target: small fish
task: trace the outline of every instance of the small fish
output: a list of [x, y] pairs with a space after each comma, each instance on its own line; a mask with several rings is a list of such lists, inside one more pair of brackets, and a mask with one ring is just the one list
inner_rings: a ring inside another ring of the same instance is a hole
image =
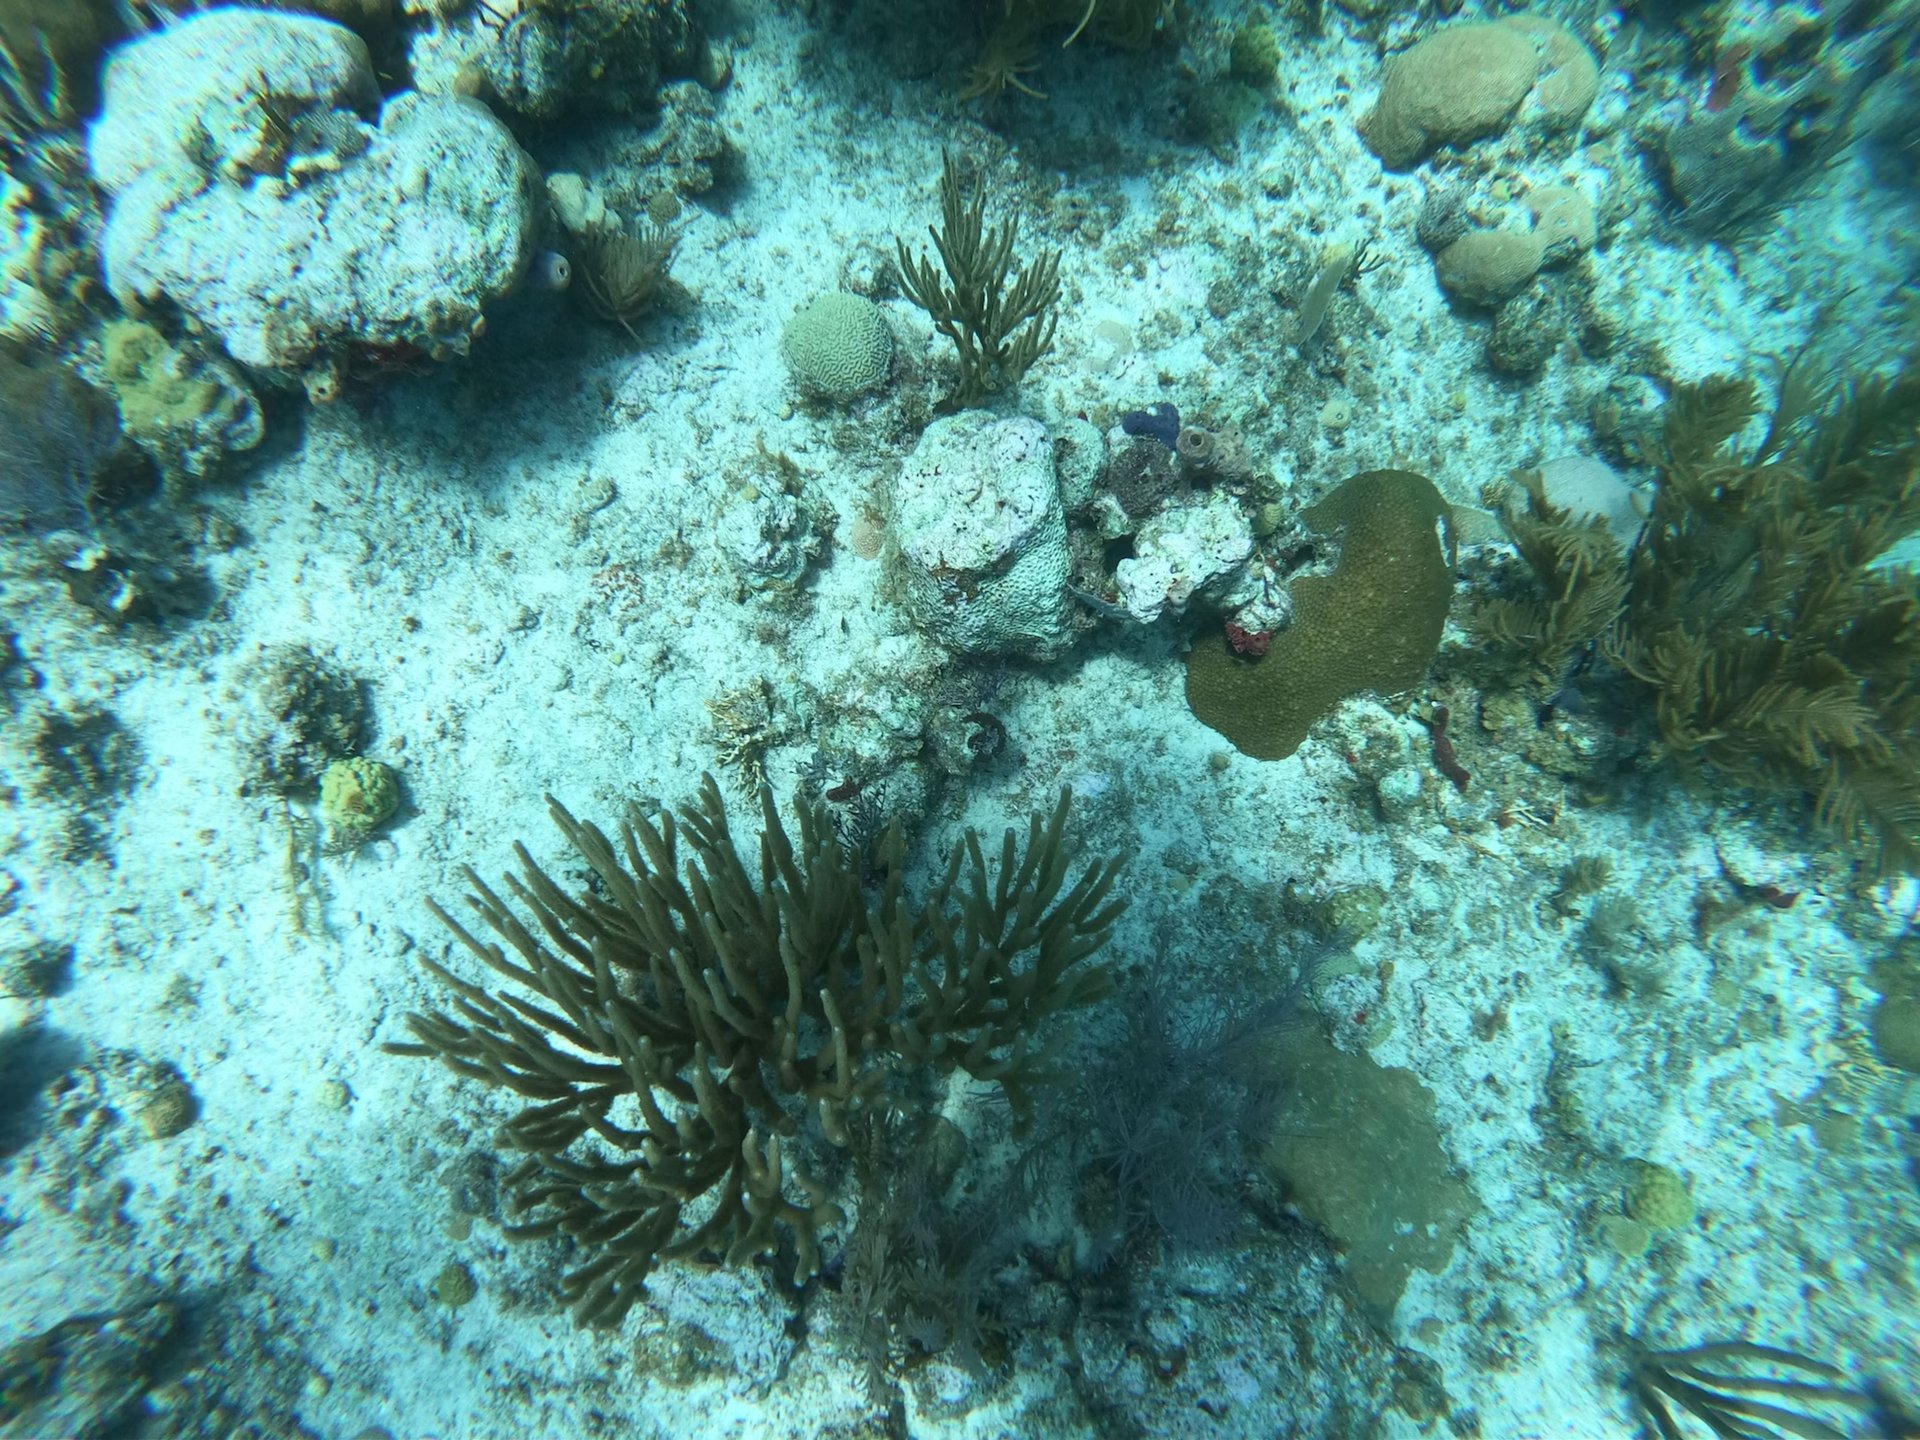
[[535, 256], [528, 273], [527, 283], [533, 289], [550, 292], [559, 292], [567, 289], [571, 279], [571, 264], [565, 255], [552, 251], [542, 251]]

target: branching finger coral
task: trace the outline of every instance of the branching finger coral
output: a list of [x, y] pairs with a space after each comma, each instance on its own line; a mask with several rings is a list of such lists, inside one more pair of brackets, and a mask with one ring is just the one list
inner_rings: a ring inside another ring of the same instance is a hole
[[1040, 1022], [1106, 994], [1107, 972], [1091, 963], [1125, 904], [1111, 896], [1122, 862], [1112, 857], [1075, 869], [1067, 840], [1068, 796], [1029, 824], [1024, 847], [1009, 829], [994, 865], [970, 831], [917, 907], [904, 896], [905, 844], [896, 826], [880, 845], [878, 893], [863, 890], [860, 859], [837, 843], [828, 811], [816, 801], [800, 810], [798, 837], [789, 836], [765, 787], [757, 874], [735, 849], [719, 787], [707, 776], [696, 799], [675, 814], [626, 820], [616, 841], [549, 801], [555, 823], [599, 883], [571, 896], [516, 846], [523, 873], [497, 892], [469, 868], [469, 904], [502, 948], [430, 902], [434, 914], [509, 987], [499, 992], [422, 961], [454, 997], [449, 1008], [408, 1016], [413, 1042], [387, 1046], [394, 1053], [438, 1057], [459, 1074], [513, 1092], [528, 1103], [504, 1126], [503, 1142], [526, 1157], [506, 1178], [515, 1237], [570, 1236], [584, 1255], [560, 1287], [580, 1324], [618, 1325], [658, 1259], [746, 1260], [792, 1242], [796, 1278], [818, 1269], [820, 1230], [841, 1215], [803, 1157], [813, 1143], [848, 1144], [853, 1122], [888, 1096], [891, 1071], [914, 1065], [999, 1084], [1022, 1125], [1059, 1039], [1040, 1041]]

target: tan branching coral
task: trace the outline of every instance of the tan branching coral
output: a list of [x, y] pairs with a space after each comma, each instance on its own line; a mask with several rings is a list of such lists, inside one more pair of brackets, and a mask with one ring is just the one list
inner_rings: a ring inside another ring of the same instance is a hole
[[816, 1271], [819, 1231], [841, 1213], [805, 1159], [810, 1147], [848, 1145], [854, 1120], [891, 1100], [890, 1079], [901, 1068], [958, 1069], [1002, 1087], [1018, 1125], [1031, 1111], [1031, 1087], [1048, 1079], [1053, 1044], [1038, 1039], [1040, 1021], [1105, 994], [1107, 972], [1092, 959], [1125, 903], [1111, 898], [1121, 860], [1095, 860], [1073, 877], [1066, 792], [1049, 816], [1033, 816], [1023, 847], [1010, 829], [993, 865], [971, 831], [919, 904], [904, 896], [905, 844], [896, 826], [876, 848], [877, 890], [863, 889], [862, 860], [842, 847], [819, 803], [800, 811], [798, 837], [789, 836], [765, 787], [757, 868], [736, 851], [718, 785], [708, 776], [694, 802], [655, 820], [630, 817], [614, 840], [551, 801], [552, 818], [599, 884], [569, 895], [518, 846], [522, 872], [498, 893], [469, 868], [470, 905], [504, 948], [432, 905], [457, 938], [510, 986], [504, 993], [462, 979], [433, 959], [422, 962], [454, 995], [450, 1008], [407, 1017], [414, 1042], [388, 1046], [395, 1053], [437, 1056], [458, 1073], [513, 1092], [529, 1103], [504, 1127], [503, 1142], [526, 1157], [506, 1178], [516, 1237], [569, 1236], [582, 1252], [560, 1289], [581, 1324], [618, 1325], [658, 1259], [742, 1261], [792, 1240], [796, 1278]]
[[1606, 658], [1647, 687], [1665, 750], [1674, 758], [1762, 790], [1815, 797], [1817, 818], [1844, 836], [1870, 842], [1876, 869], [1920, 872], [1920, 587], [1909, 547], [1920, 530], [1920, 371], [1911, 360], [1893, 374], [1827, 384], [1802, 353], [1788, 369], [1762, 441], [1749, 450], [1738, 439], [1762, 411], [1752, 382], [1724, 378], [1678, 388], [1668, 406], [1659, 481], [1644, 534], [1625, 563], [1602, 523], [1569, 516], [1532, 494], [1527, 511], [1507, 514], [1510, 533], [1544, 592], [1537, 600], [1489, 602], [1476, 615], [1482, 635], [1520, 651], [1546, 676], [1590, 637], [1601, 636]]
[[1503, 597], [1486, 600], [1475, 609], [1468, 623], [1479, 638], [1521, 655], [1532, 668], [1534, 683], [1548, 694], [1557, 689], [1569, 661], [1616, 621], [1627, 591], [1626, 550], [1604, 515], [1576, 514], [1549, 501], [1538, 470], [1519, 477], [1524, 500], [1508, 494], [1501, 504], [1502, 524], [1539, 585], [1539, 594], [1525, 599]]

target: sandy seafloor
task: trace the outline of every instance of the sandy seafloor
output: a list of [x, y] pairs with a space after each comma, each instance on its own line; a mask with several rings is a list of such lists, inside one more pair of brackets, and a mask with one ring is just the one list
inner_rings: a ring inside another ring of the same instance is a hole
[[[886, 300], [903, 352], [892, 388], [845, 411], [798, 404], [778, 355], [779, 329], [800, 302], [931, 219], [941, 146], [988, 159], [996, 205], [1067, 252], [1059, 344], [1004, 406], [1047, 419], [1173, 400], [1186, 412], [1232, 415], [1303, 496], [1366, 468], [1411, 463], [1461, 502], [1513, 468], [1584, 449], [1592, 399], [1629, 366], [1561, 355], [1530, 385], [1492, 377], [1478, 358], [1485, 322], [1451, 312], [1409, 230], [1420, 180], [1381, 172], [1352, 125], [1378, 79], [1375, 47], [1342, 27], [1284, 61], [1280, 97], [1225, 157], [1162, 138], [1172, 63], [1082, 47], [1047, 60], [1050, 97], [979, 114], [933, 82], [879, 79], [810, 20], [757, 7], [723, 40], [734, 66], [716, 113], [738, 151], [739, 178], [688, 212], [674, 275], [687, 293], [630, 339], [551, 296], [515, 296], [466, 363], [309, 411], [279, 405], [266, 445], [193, 499], [240, 537], [201, 556], [218, 601], [204, 618], [116, 632], [76, 609], [28, 548], [6, 552], [6, 614], [39, 685], [15, 684], [1, 750], [6, 944], [71, 944], [71, 984], [49, 1000], [0, 999], [14, 1080], [48, 1089], [16, 1119], [0, 1178], [0, 1337], [166, 1294], [192, 1318], [150, 1403], [160, 1430], [213, 1395], [262, 1434], [338, 1437], [878, 1435], [827, 1298], [800, 1325], [762, 1272], [665, 1268], [619, 1334], [589, 1334], [540, 1297], [542, 1257], [482, 1221], [460, 1236], [443, 1172], [488, 1141], [504, 1099], [379, 1049], [432, 994], [418, 952], [473, 972], [421, 906], [459, 893], [461, 863], [500, 873], [516, 838], [564, 868], [542, 796], [606, 821], [632, 796], [682, 800], [717, 759], [710, 699], [759, 678], [776, 697], [775, 790], [792, 788], [810, 704], [882, 713], [939, 664], [881, 588], [882, 565], [835, 543], [800, 594], [739, 595], [714, 530], [761, 444], [789, 455], [846, 528], [880, 496], [948, 362], [918, 309]], [[1412, 1436], [1409, 1374], [1438, 1382], [1450, 1414], [1423, 1431], [1501, 1437], [1634, 1435], [1621, 1343], [1761, 1339], [1907, 1384], [1920, 1372], [1920, 1195], [1913, 1174], [1915, 1079], [1874, 1064], [1863, 1040], [1867, 968], [1912, 924], [1914, 885], [1847, 883], [1847, 864], [1782, 808], [1651, 773], [1591, 806], [1474, 719], [1444, 648], [1424, 697], [1451, 700], [1468, 794], [1431, 772], [1411, 816], [1377, 819], [1348, 756], [1368, 748], [1428, 765], [1427, 732], [1402, 709], [1350, 701], [1288, 761], [1248, 760], [1188, 712], [1176, 629], [1099, 632], [1059, 663], [1012, 668], [995, 698], [1009, 752], [948, 787], [918, 842], [930, 856], [967, 822], [996, 833], [1070, 785], [1091, 844], [1135, 850], [1114, 959], [1178, 986], [1285, 957], [1252, 896], [1378, 884], [1383, 920], [1320, 984], [1315, 1001], [1337, 1043], [1418, 1074], [1478, 1210], [1442, 1274], [1416, 1273], [1385, 1333], [1359, 1315], [1326, 1239], [1299, 1225], [1139, 1266], [1129, 1314], [1085, 1314], [1031, 1294], [1011, 1357], [983, 1378], [935, 1360], [904, 1378], [913, 1435]], [[1718, 247], [1664, 227], [1625, 119], [1635, 77], [1623, 43], [1581, 136], [1541, 150], [1490, 141], [1470, 163], [1534, 183], [1573, 182], [1614, 200], [1592, 273], [1623, 334], [1695, 378], [1792, 348], [1838, 273], [1884, 286], [1912, 264], [1916, 221], [1850, 160], [1758, 234]], [[366, 751], [402, 773], [406, 810], [373, 844], [289, 871], [290, 818], [276, 798], [243, 795], [249, 663], [291, 641], [368, 680], [377, 724]], [[109, 708], [138, 748], [134, 783], [95, 823], [101, 856], [64, 860], [69, 814], [36, 796], [23, 737], [37, 712]], [[1571, 857], [1604, 853], [1666, 978], [1660, 994], [1617, 997], [1549, 899]], [[1696, 1220], [1626, 1259], [1600, 1237], [1622, 1156], [1666, 1164], [1690, 1181]], [[1289, 308], [1326, 241], [1367, 237], [1384, 260], [1329, 317], [1336, 366], [1302, 361], [1284, 339]], [[188, 1078], [200, 1107], [190, 1129], [156, 1141], [136, 1121], [139, 1073], [164, 1062]], [[640, 128], [609, 123], [531, 142], [542, 166], [603, 175]], [[1695, 914], [1739, 885], [1800, 891], [1791, 910], [1754, 905], [1710, 929]], [[456, 1260], [479, 1282], [473, 1302], [450, 1310], [429, 1287]], [[1570, 1089], [1585, 1128], [1572, 1145], [1543, 1116]], [[1352, 404], [1344, 432], [1320, 424], [1331, 398]]]

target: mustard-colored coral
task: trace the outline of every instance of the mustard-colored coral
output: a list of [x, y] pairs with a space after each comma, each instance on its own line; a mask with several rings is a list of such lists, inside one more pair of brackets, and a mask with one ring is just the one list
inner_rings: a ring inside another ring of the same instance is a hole
[[1294, 621], [1274, 637], [1265, 656], [1253, 660], [1236, 653], [1219, 632], [1196, 642], [1188, 660], [1187, 697], [1194, 714], [1251, 757], [1276, 760], [1293, 754], [1313, 726], [1342, 699], [1365, 690], [1398, 691], [1420, 683], [1437, 649], [1452, 596], [1452, 509], [1428, 479], [1412, 472], [1387, 470], [1357, 474], [1302, 514], [1312, 532], [1332, 538], [1340, 552], [1332, 573], [1302, 575], [1290, 584]]
[[354, 845], [368, 837], [398, 811], [401, 798], [398, 777], [391, 768], [379, 762], [355, 756], [333, 762], [321, 776], [320, 807], [332, 834]]
[[1694, 1216], [1694, 1206], [1686, 1180], [1674, 1171], [1656, 1163], [1642, 1161], [1636, 1163], [1636, 1174], [1626, 1190], [1625, 1205], [1628, 1216], [1654, 1231], [1681, 1229], [1691, 1223]]
[[159, 438], [194, 427], [222, 402], [220, 387], [200, 373], [151, 324], [123, 318], [106, 325], [103, 337], [104, 372], [120, 408], [123, 427], [133, 438]]

